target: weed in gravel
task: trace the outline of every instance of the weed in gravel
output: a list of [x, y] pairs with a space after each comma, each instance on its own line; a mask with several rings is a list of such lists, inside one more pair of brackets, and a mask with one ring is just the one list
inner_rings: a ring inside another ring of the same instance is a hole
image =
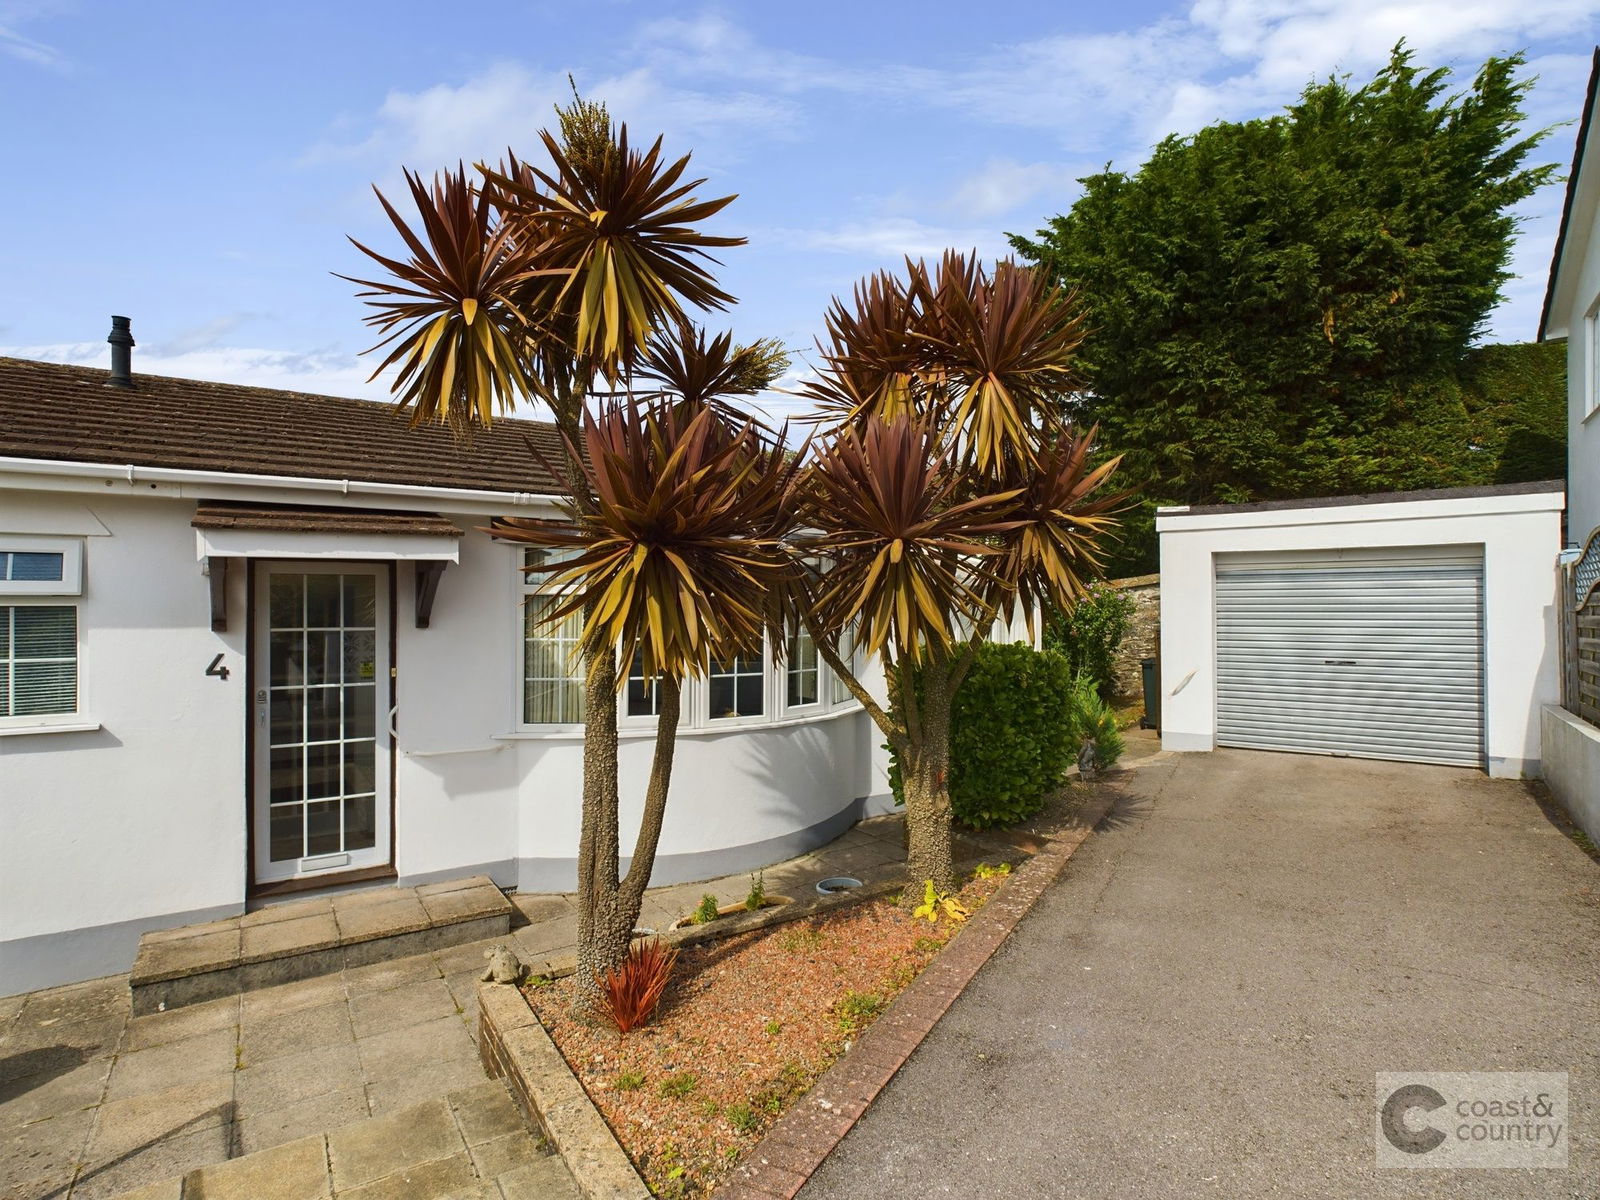
[[700, 1113], [709, 1119], [714, 1118], [722, 1113], [722, 1107], [714, 1100], [708, 1098], [702, 1101], [700, 1107]]
[[775, 1020], [768, 1020], [763, 1027], [765, 1034], [770, 1037], [774, 1037], [781, 1033], [783, 1026], [781, 1021]]
[[717, 920], [719, 915], [717, 898], [713, 895], [708, 893], [703, 895], [699, 904], [693, 913], [691, 919], [694, 924], [708, 924]]
[[979, 863], [972, 873], [972, 879], [986, 879], [1005, 876], [1010, 874], [1012, 869], [1011, 864], [1006, 861], [992, 866], [986, 863]]
[[751, 876], [751, 886], [744, 903], [744, 907], [749, 911], [756, 911], [763, 907], [766, 899], [763, 873], [759, 871]]
[[915, 952], [925, 955], [932, 955], [942, 949], [945, 943], [943, 939], [936, 937], [923, 936], [917, 938], [912, 948]]
[[725, 1110], [725, 1115], [732, 1126], [741, 1133], [753, 1133], [758, 1127], [761, 1121], [750, 1105], [742, 1103], [731, 1105]]
[[850, 1031], [858, 1028], [865, 1022], [869, 1021], [879, 1013], [885, 1005], [885, 999], [876, 993], [849, 991], [835, 1006], [835, 1013], [841, 1030]]
[[660, 1094], [665, 1097], [681, 1097], [689, 1095], [696, 1090], [699, 1080], [697, 1074], [693, 1072], [681, 1072], [669, 1076], [660, 1084], [659, 1089]]
[[791, 953], [800, 953], [819, 949], [825, 940], [821, 929], [809, 926], [791, 928], [777, 937], [777, 944], [781, 950]]
[[646, 1077], [642, 1071], [623, 1071], [614, 1078], [612, 1085], [613, 1090], [620, 1091], [630, 1091], [639, 1089], [645, 1083]]

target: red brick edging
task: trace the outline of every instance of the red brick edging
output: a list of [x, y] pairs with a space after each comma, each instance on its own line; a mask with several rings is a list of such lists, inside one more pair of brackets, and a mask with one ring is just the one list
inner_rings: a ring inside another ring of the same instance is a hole
[[951, 1005], [1065, 867], [1068, 860], [1112, 807], [1113, 797], [1100, 794], [1080, 813], [1081, 826], [1056, 838], [1015, 871], [927, 967], [795, 1106], [772, 1126], [730, 1182], [715, 1192], [716, 1200], [788, 1200], [797, 1193], [913, 1053]]

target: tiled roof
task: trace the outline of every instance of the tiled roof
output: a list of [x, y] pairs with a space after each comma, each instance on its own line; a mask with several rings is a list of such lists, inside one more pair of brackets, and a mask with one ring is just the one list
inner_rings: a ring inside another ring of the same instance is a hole
[[86, 462], [465, 489], [548, 494], [563, 490], [528, 447], [530, 442], [555, 463], [560, 448], [553, 425], [502, 418], [464, 444], [438, 425], [410, 429], [407, 419], [383, 403], [271, 389], [138, 374], [131, 389], [109, 387], [105, 370], [0, 357], [0, 457]]

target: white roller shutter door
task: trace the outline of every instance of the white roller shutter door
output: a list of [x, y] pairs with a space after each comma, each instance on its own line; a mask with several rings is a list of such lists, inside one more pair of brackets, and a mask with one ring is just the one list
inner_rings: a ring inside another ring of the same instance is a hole
[[1417, 550], [1410, 561], [1376, 560], [1263, 559], [1255, 556], [1219, 556], [1216, 570], [1217, 738], [1218, 745], [1473, 766], [1481, 765], [1483, 754], [1483, 571], [1481, 558]]

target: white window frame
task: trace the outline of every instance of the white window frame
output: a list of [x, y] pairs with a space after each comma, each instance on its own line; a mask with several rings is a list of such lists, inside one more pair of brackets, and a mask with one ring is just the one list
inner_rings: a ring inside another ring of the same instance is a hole
[[62, 555], [62, 578], [58, 580], [12, 580], [0, 579], [0, 597], [33, 596], [79, 596], [82, 592], [83, 558], [83, 541], [76, 538], [43, 537], [27, 535], [0, 535], [0, 553], [53, 553]]
[[[781, 713], [775, 704], [774, 682], [780, 673], [775, 669], [769, 641], [764, 633], [762, 646], [758, 656], [761, 666], [762, 692], [762, 713], [755, 715], [713, 717], [710, 710], [711, 676], [709, 665], [705, 678], [697, 681], [699, 694], [694, 710], [700, 727], [711, 730], [773, 724], [781, 719]], [[737, 682], [734, 689], [737, 695]]]
[[815, 686], [815, 700], [793, 704], [789, 703], [789, 684], [795, 669], [794, 642], [801, 637], [811, 640], [809, 632], [802, 626], [787, 635], [789, 643], [784, 662], [776, 668], [778, 691], [784, 714], [810, 715], [830, 710], [833, 673], [824, 661], [813, 643], [813, 670], [816, 677]]
[[515, 628], [518, 651], [514, 699], [515, 728], [519, 733], [550, 734], [554, 735], [577, 733], [583, 729], [581, 711], [584, 682], [580, 671], [576, 676], [580, 700], [580, 718], [574, 722], [531, 722], [526, 719], [527, 655], [527, 606], [530, 599], [548, 599], [560, 595], [560, 591], [547, 587], [547, 576], [543, 574], [529, 574], [524, 568], [530, 552], [537, 548], [514, 543], [510, 546], [515, 556], [516, 582]]

